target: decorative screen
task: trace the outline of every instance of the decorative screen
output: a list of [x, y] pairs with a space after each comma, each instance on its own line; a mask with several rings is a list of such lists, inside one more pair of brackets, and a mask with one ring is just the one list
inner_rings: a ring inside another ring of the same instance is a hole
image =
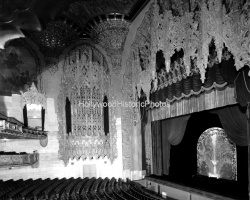
[[[81, 45], [70, 52], [65, 56], [61, 86], [61, 92], [58, 98], [58, 102], [60, 146], [59, 156], [67, 164], [69, 159], [81, 159], [106, 157], [112, 160], [115, 158], [115, 147], [116, 141], [114, 128], [114, 123], [108, 115], [105, 115], [103, 105], [104, 97], [108, 100], [110, 97], [110, 79], [109, 70], [106, 62], [102, 54], [90, 46], [86, 45]], [[111, 132], [104, 133], [104, 116], [106, 121], [112, 122], [110, 126], [112, 126], [105, 129]]]
[[218, 128], [210, 128], [202, 133], [198, 141], [197, 148], [197, 156], [198, 174], [207, 176], [212, 177], [225, 179], [232, 180], [237, 180], [237, 172], [236, 149], [236, 145], [231, 142], [225, 133], [224, 129]]
[[103, 125], [104, 127], [103, 116], [103, 109], [101, 105], [102, 105], [103, 99], [101, 94], [98, 88], [94, 87], [92, 89], [87, 86], [82, 86], [79, 93], [77, 88], [73, 89], [71, 94], [72, 108], [72, 133], [73, 135], [92, 136], [99, 136], [104, 135], [104, 130]]

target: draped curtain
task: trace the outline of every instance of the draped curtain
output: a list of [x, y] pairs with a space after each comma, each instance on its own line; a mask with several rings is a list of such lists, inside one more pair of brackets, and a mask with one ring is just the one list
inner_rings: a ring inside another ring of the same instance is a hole
[[249, 70], [248, 66], [243, 67], [243, 68], [238, 71], [235, 68], [235, 63], [233, 57], [232, 57], [228, 60], [223, 60], [219, 69], [222, 75], [224, 80], [228, 82], [229, 84], [233, 84], [235, 85], [236, 93], [236, 98], [237, 102], [241, 104], [243, 106], [248, 105], [246, 104], [250, 102], [250, 77], [248, 76]]
[[161, 176], [162, 174], [163, 165], [162, 160], [162, 134], [161, 125], [161, 121], [153, 121], [151, 125], [152, 143], [152, 158], [153, 170], [153, 174]]
[[228, 136], [236, 145], [241, 146], [247, 146], [248, 144], [247, 124], [247, 117], [245, 111], [243, 112], [240, 110], [238, 106], [235, 106], [231, 107], [226, 107], [213, 112], [216, 112], [219, 116], [220, 120], [225, 131]]
[[186, 115], [188, 116], [183, 116], [175, 118], [165, 120], [161, 121], [156, 121], [152, 122], [152, 135], [153, 167], [153, 173], [157, 175], [163, 175], [163, 174], [167, 175], [169, 174], [170, 158], [170, 151], [171, 145], [177, 145], [181, 142], [185, 132], [187, 123], [189, 118], [190, 118], [190, 115]]

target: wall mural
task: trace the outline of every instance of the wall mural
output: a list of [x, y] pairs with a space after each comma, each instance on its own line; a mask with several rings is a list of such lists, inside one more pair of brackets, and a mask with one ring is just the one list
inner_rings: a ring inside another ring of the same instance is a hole
[[4, 95], [9, 96], [13, 94], [20, 94], [21, 91], [24, 92], [31, 86], [32, 82], [37, 83], [37, 73], [36, 64], [34, 59], [31, 55], [29, 51], [24, 47], [16, 47], [10, 46], [4, 50], [0, 50], [0, 95]]
[[197, 148], [197, 158], [198, 174], [206, 176], [225, 179], [232, 180], [237, 180], [237, 170], [236, 149], [236, 145], [231, 142], [227, 136], [224, 130], [220, 128], [210, 128], [202, 133], [198, 141]]

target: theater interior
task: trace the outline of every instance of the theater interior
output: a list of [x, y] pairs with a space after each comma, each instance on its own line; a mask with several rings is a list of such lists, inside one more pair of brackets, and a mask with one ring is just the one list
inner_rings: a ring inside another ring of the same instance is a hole
[[164, 200], [243, 200], [250, 199], [250, 153], [250, 0], [42, 0], [0, 0], [0, 199], [35, 199], [81, 199]]

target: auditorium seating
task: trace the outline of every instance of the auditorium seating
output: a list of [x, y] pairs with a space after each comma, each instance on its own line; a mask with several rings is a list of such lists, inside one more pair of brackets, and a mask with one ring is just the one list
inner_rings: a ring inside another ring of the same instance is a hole
[[111, 179], [107, 178], [104, 179], [100, 178], [78, 178], [76, 179], [72, 178], [68, 179], [64, 178], [60, 179], [56, 178], [51, 180], [49, 178], [44, 180], [40, 179], [32, 180], [33, 179], [23, 180], [19, 180], [15, 181], [11, 179], [7, 181], [0, 181], [0, 200], [15, 200], [19, 199], [26, 200], [42, 200], [46, 199], [55, 200], [119, 200], [117, 199], [126, 200], [161, 200], [164, 198], [151, 193], [137, 183], [132, 181], [128, 180], [126, 182], [121, 179], [118, 180], [114, 178]]

